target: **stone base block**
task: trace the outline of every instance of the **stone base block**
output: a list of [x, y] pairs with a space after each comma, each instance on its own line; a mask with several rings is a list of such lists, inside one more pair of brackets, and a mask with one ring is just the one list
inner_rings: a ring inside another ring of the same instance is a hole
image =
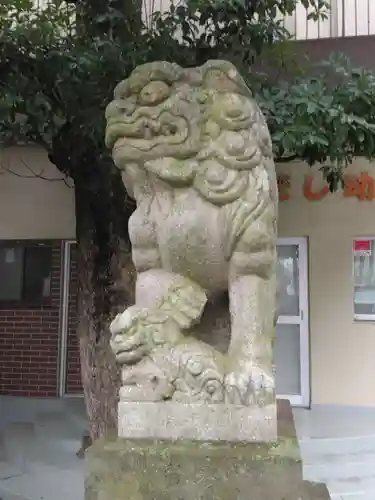
[[171, 440], [182, 439], [202, 441], [247, 441], [268, 442], [277, 438], [277, 415], [276, 404], [252, 408], [242, 406], [218, 404], [207, 405], [203, 404], [188, 404], [169, 402], [156, 403], [152, 402], [120, 402], [118, 411], [119, 417], [119, 426], [118, 433], [120, 438], [131, 439], [164, 439]]
[[88, 450], [87, 457], [88, 474], [86, 479], [85, 500], [326, 500], [330, 498], [324, 485], [317, 485], [302, 480], [302, 465], [290, 407], [288, 402], [278, 402], [278, 439], [268, 443], [243, 443], [226, 441], [158, 440], [108, 438], [97, 442]]

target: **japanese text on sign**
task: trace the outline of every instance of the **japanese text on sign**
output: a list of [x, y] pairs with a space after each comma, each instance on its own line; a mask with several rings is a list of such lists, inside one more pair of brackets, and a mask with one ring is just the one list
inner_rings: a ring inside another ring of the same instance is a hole
[[[355, 197], [362, 201], [371, 201], [375, 199], [375, 179], [366, 172], [363, 172], [358, 175], [348, 175], [344, 176], [344, 189], [343, 193], [344, 197]], [[321, 181], [316, 181], [312, 175], [310, 175], [305, 178], [303, 189], [304, 197], [309, 200], [319, 200], [327, 196], [330, 192], [328, 184]], [[278, 183], [279, 197], [280, 201], [285, 201], [290, 199], [291, 181], [290, 176], [286, 175], [280, 175], [278, 178]]]

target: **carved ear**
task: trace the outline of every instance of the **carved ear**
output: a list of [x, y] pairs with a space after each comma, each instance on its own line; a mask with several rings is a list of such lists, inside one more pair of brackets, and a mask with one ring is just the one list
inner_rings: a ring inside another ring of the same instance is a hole
[[114, 99], [117, 100], [123, 99], [129, 96], [130, 91], [129, 88], [129, 80], [127, 79], [122, 81], [117, 84], [114, 90]]
[[228, 77], [226, 73], [217, 69], [211, 69], [206, 72], [203, 82], [203, 85], [205, 88], [209, 88], [224, 92], [238, 92], [238, 87], [236, 83]]
[[183, 73], [183, 69], [175, 63], [171, 63], [164, 61], [157, 61], [155, 62], [147, 63], [139, 66], [132, 72], [129, 78], [119, 83], [115, 90], [115, 99], [126, 97], [131, 94], [137, 94], [149, 83], [153, 81], [162, 81], [170, 85], [179, 80]]
[[252, 93], [236, 68], [232, 64], [227, 61], [206, 61], [208, 62], [202, 66], [203, 78], [202, 84], [203, 88], [213, 89], [222, 92], [230, 92], [239, 93], [248, 97], [252, 97]]

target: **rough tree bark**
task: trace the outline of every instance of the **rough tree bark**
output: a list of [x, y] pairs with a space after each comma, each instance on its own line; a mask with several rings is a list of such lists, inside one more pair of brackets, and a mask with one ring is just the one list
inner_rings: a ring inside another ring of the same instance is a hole
[[119, 371], [109, 345], [110, 334], [108, 326], [111, 318], [133, 302], [133, 272], [127, 226], [130, 212], [126, 204], [126, 193], [120, 176], [110, 164], [108, 171], [104, 169], [99, 190], [87, 191], [85, 186], [75, 185], [78, 253], [78, 333], [80, 346], [82, 380], [88, 417], [90, 424], [90, 434], [92, 441], [117, 427], [117, 399], [119, 384]]
[[67, 128], [54, 141], [52, 151], [49, 157], [59, 170], [70, 176], [74, 180], [76, 208], [76, 234], [78, 246], [78, 333], [80, 347], [82, 379], [91, 440], [93, 441], [117, 427], [117, 399], [119, 384], [119, 371], [109, 345], [109, 325], [111, 318], [134, 302], [134, 276], [128, 233], [128, 220], [135, 206], [128, 197], [119, 172], [109, 157], [104, 156], [89, 143], [77, 137], [73, 128]]

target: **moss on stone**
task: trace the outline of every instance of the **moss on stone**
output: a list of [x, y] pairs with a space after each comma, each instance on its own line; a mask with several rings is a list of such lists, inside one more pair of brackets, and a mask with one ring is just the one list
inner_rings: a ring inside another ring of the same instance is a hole
[[261, 500], [323, 500], [330, 499], [327, 490], [323, 485], [313, 485], [302, 480], [302, 464], [292, 414], [289, 406], [282, 407], [279, 403], [278, 408], [279, 437], [275, 442], [265, 443], [208, 442], [152, 440], [132, 440], [118, 439], [112, 435], [98, 441], [88, 450], [87, 457], [88, 474], [86, 479], [85, 500]]
[[[301, 465], [298, 450], [293, 439], [284, 439], [274, 443], [253, 443], [205, 442], [181, 441], [177, 442], [167, 441], [139, 440], [135, 441], [109, 438], [98, 441], [90, 449], [87, 456], [90, 474], [87, 480], [86, 500], [158, 500], [164, 498], [176, 498], [196, 500], [199, 498], [220, 500], [250, 498], [243, 495], [256, 486], [261, 492], [273, 487], [279, 489], [281, 484], [289, 487], [299, 481], [301, 474]], [[229, 495], [233, 491], [244, 492], [239, 496]], [[126, 491], [126, 497], [121, 493]], [[167, 490], [170, 496], [165, 496]]]

